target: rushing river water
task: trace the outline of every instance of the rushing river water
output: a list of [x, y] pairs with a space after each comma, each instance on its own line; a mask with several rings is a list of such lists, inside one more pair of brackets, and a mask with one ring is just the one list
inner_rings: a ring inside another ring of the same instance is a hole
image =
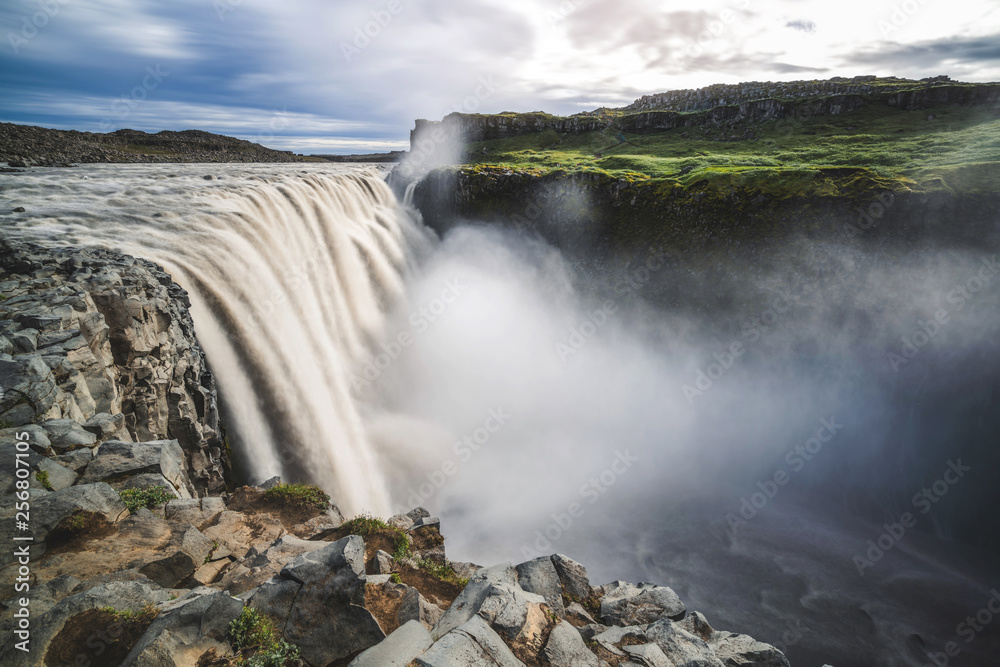
[[[947, 665], [995, 665], [1000, 620], [961, 626], [988, 605], [996, 585], [996, 485], [998, 277], [969, 286], [990, 256], [973, 250], [929, 252], [880, 265], [855, 249], [826, 248], [846, 276], [803, 285], [800, 272], [746, 273], [755, 312], [689, 307], [675, 313], [653, 297], [682, 271], [656, 248], [603, 274], [586, 269], [537, 239], [492, 227], [463, 225], [438, 240], [384, 183], [384, 170], [326, 165], [135, 165], [42, 169], [0, 176], [2, 233], [52, 244], [108, 246], [158, 262], [190, 293], [196, 330], [217, 377], [243, 475], [255, 482], [276, 474], [318, 482], [347, 513], [389, 513], [421, 504], [442, 515], [451, 558], [493, 563], [562, 551], [589, 566], [596, 584], [615, 578], [667, 583], [719, 628], [744, 632], [784, 647], [794, 665], [924, 665], [953, 641], [961, 650]], [[700, 293], [684, 295], [696, 307]]]

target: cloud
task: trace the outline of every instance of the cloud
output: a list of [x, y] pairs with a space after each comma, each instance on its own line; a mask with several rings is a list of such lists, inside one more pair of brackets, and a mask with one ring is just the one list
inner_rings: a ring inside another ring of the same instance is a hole
[[803, 32], [810, 33], [814, 33], [816, 30], [816, 25], [813, 21], [799, 20], [788, 21], [785, 25], [786, 27]]
[[844, 62], [849, 64], [876, 65], [886, 68], [917, 68], [930, 69], [950, 67], [956, 64], [968, 64], [978, 67], [986, 63], [997, 63], [1000, 59], [1000, 32], [996, 34], [972, 37], [952, 37], [909, 44], [889, 43], [876, 48], [858, 52], [844, 58]]

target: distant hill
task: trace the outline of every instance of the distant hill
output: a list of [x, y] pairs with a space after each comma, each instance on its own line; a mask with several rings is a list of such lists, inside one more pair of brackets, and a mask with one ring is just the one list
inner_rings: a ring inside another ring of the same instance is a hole
[[153, 134], [124, 128], [107, 134], [54, 129], [0, 122], [0, 162], [7, 162], [12, 166], [56, 166], [77, 163], [213, 162], [290, 162], [317, 161], [311, 157], [270, 149], [249, 141], [197, 130], [163, 131]]

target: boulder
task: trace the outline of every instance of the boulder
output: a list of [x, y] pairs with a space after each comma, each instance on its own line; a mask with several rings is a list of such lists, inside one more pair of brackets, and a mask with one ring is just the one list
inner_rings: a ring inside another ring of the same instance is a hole
[[364, 543], [360, 537], [352, 535], [296, 557], [281, 570], [280, 578], [293, 580], [302, 584], [291, 608], [284, 630], [285, 638], [300, 647], [304, 659], [313, 664], [325, 665], [363, 651], [381, 642], [386, 637], [374, 616], [365, 608]]
[[431, 636], [425, 627], [414, 619], [403, 624], [378, 644], [364, 651], [350, 663], [348, 667], [407, 667], [412, 661], [429, 648], [432, 644]]
[[177, 499], [166, 502], [164, 506], [164, 515], [167, 520], [188, 523], [201, 530], [211, 525], [222, 512], [226, 510], [226, 504], [222, 498], [212, 497]]
[[[60, 391], [50, 368], [38, 356], [24, 356], [9, 360], [0, 360], [0, 387], [3, 391], [0, 395], [0, 420], [9, 422], [15, 427], [29, 424], [40, 418], [49, 417]], [[60, 411], [56, 405], [55, 410]]]
[[444, 612], [439, 606], [430, 602], [415, 588], [408, 586], [396, 615], [397, 622], [401, 625], [412, 620], [418, 621], [430, 631], [440, 620]]
[[292, 605], [301, 587], [301, 583], [290, 579], [282, 579], [275, 576], [251, 592], [247, 598], [248, 602], [254, 607], [273, 618], [278, 619], [286, 619], [290, 613]]
[[708, 643], [720, 661], [727, 667], [789, 667], [789, 662], [782, 652], [773, 646], [758, 641], [747, 635], [723, 632], [716, 632]]
[[102, 443], [109, 440], [131, 441], [131, 437], [128, 432], [125, 426], [125, 415], [121, 413], [116, 414], [102, 413], [98, 413], [89, 419], [82, 425], [85, 430], [91, 433], [96, 437], [97, 441]]
[[516, 585], [495, 584], [479, 610], [478, 615], [489, 623], [494, 629], [519, 656], [535, 656], [542, 650], [547, 632], [554, 622], [546, 612], [545, 601], [542, 596], [526, 592]]
[[680, 621], [686, 613], [686, 607], [671, 588], [642, 583], [638, 585], [619, 581], [600, 587], [599, 592], [601, 617], [604, 623], [610, 625], [638, 625], [650, 623], [663, 617]]
[[432, 632], [432, 636], [437, 640], [452, 630], [465, 623], [479, 612], [483, 604], [493, 591], [494, 586], [501, 585], [516, 586], [516, 572], [510, 564], [506, 563], [482, 569], [470, 581], [444, 614]]
[[684, 665], [688, 667], [724, 667], [712, 648], [702, 639], [686, 631], [678, 624], [667, 618], [663, 618], [650, 625], [646, 630], [645, 635], [648, 640], [655, 643], [670, 660], [679, 665]]
[[675, 667], [676, 663], [666, 656], [656, 643], [649, 643], [648, 644], [630, 645], [625, 645], [621, 647], [628, 657], [644, 667]]
[[560, 617], [565, 617], [565, 611], [562, 600], [562, 588], [560, 579], [551, 558], [547, 557], [541, 557], [517, 565], [518, 583], [523, 590], [540, 595], [545, 599], [546, 604]]
[[31, 514], [31, 526], [37, 541], [43, 541], [46, 535], [65, 518], [78, 511], [84, 511], [96, 513], [110, 523], [115, 523], [127, 515], [127, 509], [115, 490], [103, 482], [79, 484], [45, 496], [34, 501]]
[[[298, 557], [309, 552], [317, 551], [327, 546], [328, 542], [309, 541], [287, 534], [269, 543], [259, 544], [250, 548], [236, 566], [227, 572], [221, 583], [222, 587], [226, 588], [234, 594], [238, 594], [256, 587], [281, 572], [285, 566]], [[220, 543], [221, 551], [215, 553], [215, 557], [220, 557], [226, 553], [229, 545]], [[212, 538], [214, 532], [209, 528], [205, 533], [207, 537]], [[227, 512], [223, 514], [237, 514]]]
[[243, 607], [243, 602], [221, 591], [207, 588], [197, 588], [180, 598], [161, 605], [160, 613], [122, 663], [122, 667], [189, 667], [196, 664], [202, 655], [212, 649], [221, 655], [230, 650], [227, 636], [229, 624], [240, 615]]
[[93, 450], [86, 448], [81, 448], [62, 455], [52, 457], [52, 460], [59, 464], [71, 469], [79, 475], [88, 464], [92, 461], [93, 455]]
[[50, 440], [52, 449], [61, 454], [85, 447], [90, 448], [96, 444], [97, 439], [94, 434], [86, 430], [77, 421], [66, 419], [50, 419], [41, 424]]
[[575, 597], [580, 601], [587, 599], [592, 594], [592, 588], [590, 584], [586, 567], [564, 555], [556, 554], [550, 557], [564, 591], [568, 595]]
[[517, 659], [511, 650], [483, 619], [477, 616], [473, 616], [461, 625], [450, 631], [413, 662], [419, 667], [524, 667], [524, 663]]
[[69, 487], [73, 485], [78, 477], [77, 473], [72, 470], [49, 458], [42, 458], [37, 464], [36, 468], [38, 472], [45, 473], [49, 485], [53, 491], [58, 491]]
[[556, 624], [553, 628], [543, 651], [543, 655], [551, 667], [599, 667], [600, 662], [596, 655], [587, 647], [579, 632], [572, 626], [565, 622]]
[[[108, 441], [100, 445], [91, 464], [87, 467], [81, 481], [86, 482], [103, 481], [120, 484], [128, 478], [148, 474], [162, 476], [177, 493], [181, 497], [188, 498], [192, 496], [193, 489], [187, 475], [187, 464], [182, 450], [177, 440], [163, 440], [159, 441], [136, 443], [117, 441]], [[94, 438], [93, 434], [87, 434]]]

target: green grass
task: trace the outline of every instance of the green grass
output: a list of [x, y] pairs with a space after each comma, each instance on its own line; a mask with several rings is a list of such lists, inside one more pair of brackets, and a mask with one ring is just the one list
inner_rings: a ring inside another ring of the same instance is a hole
[[409, 536], [399, 528], [389, 525], [385, 520], [366, 514], [355, 517], [341, 525], [340, 529], [350, 534], [366, 537], [374, 533], [387, 533], [392, 536], [394, 544], [393, 556], [394, 560], [400, 560], [409, 556], [411, 551], [411, 544]]
[[116, 621], [123, 622], [150, 623], [158, 616], [159, 611], [154, 605], [150, 603], [140, 610], [119, 610], [112, 607], [103, 607], [100, 610], [113, 616]]
[[262, 612], [250, 606], [245, 606], [238, 617], [231, 622], [229, 628], [229, 638], [235, 654], [231, 664], [240, 667], [283, 667], [289, 664], [296, 664], [300, 657], [299, 649], [282, 638], [274, 622]]
[[853, 168], [869, 179], [895, 182], [897, 186], [911, 189], [966, 188], [995, 191], [1000, 188], [1000, 118], [995, 107], [940, 107], [911, 112], [880, 104], [872, 104], [866, 109], [841, 115], [779, 120], [742, 125], [740, 131], [722, 130], [717, 135], [724, 137], [752, 130], [756, 140], [713, 141], [713, 130], [701, 126], [678, 128], [651, 134], [624, 134], [627, 143], [619, 143], [614, 136], [596, 132], [561, 136], [553, 130], [506, 139], [467, 144], [466, 170], [483, 172], [515, 170], [535, 177], [549, 174], [592, 175], [634, 182], [650, 179], [667, 181], [686, 189], [704, 187], [728, 178], [728, 185], [744, 185], [764, 191], [791, 191], [801, 187], [820, 195], [838, 185], [823, 174], [831, 168]]
[[417, 559], [416, 564], [418, 568], [427, 572], [439, 580], [454, 584], [464, 588], [469, 583], [468, 579], [460, 577], [455, 571], [450, 564], [433, 561], [426, 559]]
[[267, 500], [305, 507], [313, 507], [320, 510], [327, 510], [330, 505], [330, 496], [314, 485], [300, 484], [280, 484], [264, 491], [264, 496]]
[[119, 492], [120, 497], [130, 512], [135, 512], [143, 507], [150, 509], [169, 501], [176, 497], [168, 491], [166, 487], [159, 486], [142, 489], [124, 489]]

